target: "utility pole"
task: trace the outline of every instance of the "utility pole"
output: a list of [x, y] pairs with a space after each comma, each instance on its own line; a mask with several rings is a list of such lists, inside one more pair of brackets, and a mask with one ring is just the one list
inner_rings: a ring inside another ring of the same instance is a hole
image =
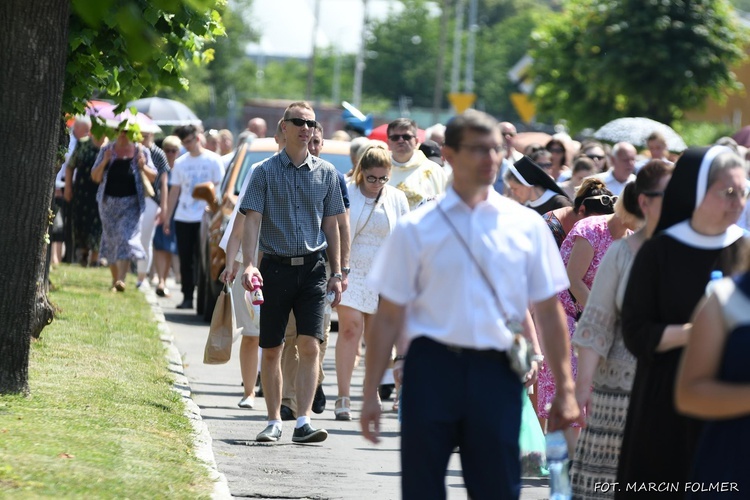
[[312, 33], [311, 54], [308, 66], [307, 84], [306, 91], [306, 100], [310, 101], [312, 99], [314, 83], [315, 62], [316, 50], [316, 42], [320, 13], [320, 0], [315, 0], [314, 23]]
[[447, 41], [447, 31], [450, 0], [443, 0], [441, 16], [441, 24], [438, 53], [435, 76], [435, 88], [433, 97], [432, 116], [432, 123], [438, 123], [440, 110], [441, 110], [444, 90], [444, 76], [445, 52]]
[[463, 25], [463, 8], [464, 0], [457, 0], [456, 5], [456, 16], [454, 36], [453, 47], [453, 55], [451, 77], [451, 87], [450, 92], [455, 93], [459, 92], [459, 78], [460, 72], [461, 52]]
[[466, 57], [464, 93], [474, 93], [474, 69], [475, 57], [476, 33], [478, 29], [477, 22], [477, 8], [478, 0], [470, 0], [468, 27], [467, 52]]
[[361, 101], [363, 73], [366, 65], [365, 61], [366, 41], [367, 37], [366, 32], [368, 24], [368, 0], [362, 0], [364, 13], [363, 14], [363, 19], [361, 33], [360, 47], [356, 56], [352, 103], [354, 107], [359, 109], [361, 106]]

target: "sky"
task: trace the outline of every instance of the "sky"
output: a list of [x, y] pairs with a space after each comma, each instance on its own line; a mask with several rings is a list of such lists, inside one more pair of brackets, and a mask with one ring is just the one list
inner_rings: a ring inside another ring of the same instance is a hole
[[[312, 34], [314, 23], [315, 0], [253, 0], [251, 12], [247, 20], [251, 26], [262, 33], [260, 43], [248, 45], [247, 54], [254, 55], [304, 57], [309, 57], [312, 51]], [[329, 46], [335, 47], [343, 53], [356, 53], [359, 48], [363, 15], [363, 0], [320, 0], [320, 19], [316, 42], [317, 47], [321, 48]], [[393, 0], [369, 0], [368, 12], [371, 19], [385, 19], [391, 9], [399, 13], [403, 8], [400, 2]]]

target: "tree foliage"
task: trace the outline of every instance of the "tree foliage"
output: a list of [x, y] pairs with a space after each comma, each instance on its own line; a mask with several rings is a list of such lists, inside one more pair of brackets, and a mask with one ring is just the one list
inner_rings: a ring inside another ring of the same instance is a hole
[[744, 58], [744, 48], [748, 40], [746, 30], [739, 25], [727, 0], [677, 0], [666, 2], [655, 0], [567, 0], [562, 13], [550, 15], [534, 35], [532, 54], [534, 58], [533, 72], [538, 82], [535, 95], [539, 114], [554, 118], [565, 117], [576, 130], [586, 126], [596, 127], [614, 118], [625, 116], [644, 116], [668, 123], [681, 116], [682, 111], [700, 106], [709, 96], [720, 99], [723, 93], [742, 88], [730, 69]]
[[63, 98], [63, 113], [81, 113], [87, 100], [96, 95], [109, 97], [120, 105], [163, 87], [188, 87], [189, 82], [184, 75], [189, 61], [197, 64], [208, 62], [214, 58], [215, 52], [209, 45], [216, 38], [225, 34], [219, 10], [227, 0], [72, 0], [73, 9], [69, 21], [69, 49]]
[[[395, 103], [402, 96], [410, 97], [414, 106], [431, 106], [434, 86], [440, 24], [439, 18], [431, 15], [425, 0], [403, 0], [404, 8], [401, 13], [391, 12], [385, 20], [371, 23], [369, 28], [371, 35], [366, 44], [368, 56], [363, 80], [363, 93], [384, 97]], [[448, 65], [446, 75], [450, 74]]]
[[250, 10], [252, 0], [235, 0], [230, 3], [216, 5], [216, 9], [220, 14], [227, 36], [217, 37], [210, 46], [213, 51], [213, 59], [206, 64], [199, 65], [189, 64], [184, 73], [184, 77], [189, 81], [189, 87], [177, 86], [161, 86], [158, 96], [179, 100], [184, 103], [200, 116], [209, 119], [218, 116], [223, 116], [229, 105], [229, 101], [233, 98], [240, 102], [255, 95], [256, 89], [256, 67], [252, 60], [245, 56], [245, 45], [258, 39], [258, 33], [244, 21], [242, 13]]

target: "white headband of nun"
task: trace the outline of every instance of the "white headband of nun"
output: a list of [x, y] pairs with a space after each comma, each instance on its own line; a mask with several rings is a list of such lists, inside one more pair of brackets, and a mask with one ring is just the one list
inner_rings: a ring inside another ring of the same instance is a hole
[[510, 163], [509, 168], [510, 170], [513, 174], [516, 179], [522, 184], [528, 187], [533, 187], [533, 185], [527, 182], [525, 179], [516, 168], [512, 163]]
[[732, 150], [725, 146], [713, 146], [707, 151], [702, 160], [699, 169], [696, 190], [696, 196], [695, 209], [699, 206], [705, 197], [708, 187], [708, 177], [711, 165], [715, 158], [722, 153], [732, 152]]

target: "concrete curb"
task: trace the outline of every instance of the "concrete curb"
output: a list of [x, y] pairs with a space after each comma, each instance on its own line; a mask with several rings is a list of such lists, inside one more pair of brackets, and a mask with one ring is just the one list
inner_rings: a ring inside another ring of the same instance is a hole
[[201, 417], [201, 410], [191, 397], [191, 390], [188, 379], [185, 375], [181, 356], [173, 341], [173, 337], [153, 289], [149, 286], [140, 288], [150, 306], [160, 332], [160, 339], [166, 350], [165, 354], [168, 364], [168, 370], [174, 374], [173, 389], [181, 396], [185, 405], [185, 415], [189, 418], [195, 434], [194, 438], [195, 454], [204, 464], [209, 472], [209, 476], [214, 483], [214, 488], [211, 498], [218, 500], [232, 498], [226, 476], [219, 471], [216, 463], [212, 445], [212, 439], [209, 433], [208, 427]]

